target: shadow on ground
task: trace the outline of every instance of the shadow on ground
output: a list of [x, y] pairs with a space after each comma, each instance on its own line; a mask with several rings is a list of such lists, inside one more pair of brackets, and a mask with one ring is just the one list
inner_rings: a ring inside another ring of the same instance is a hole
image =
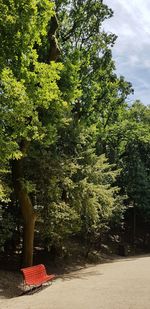
[[[59, 267], [52, 267], [52, 266], [45, 263], [46, 268], [48, 274], [53, 273], [57, 274], [56, 275], [56, 279], [54, 283], [55, 284], [57, 284], [57, 280], [62, 280], [62, 282], [67, 280], [77, 279], [86, 280], [91, 276], [102, 276], [103, 274], [95, 269], [95, 266], [99, 263], [95, 264], [89, 264], [83, 263], [76, 265], [78, 264], [73, 264], [69, 266], [65, 265], [59, 265]], [[22, 275], [20, 271], [0, 270], [0, 299], [8, 299], [23, 295], [23, 280]], [[136, 260], [140, 258], [150, 257], [150, 253], [145, 255], [135, 256], [125, 257], [127, 258], [121, 257], [117, 257], [113, 259], [108, 259], [105, 261], [103, 261], [103, 265], [105, 263], [109, 263], [125, 261], [127, 262]], [[24, 293], [27, 295], [31, 295], [35, 293], [41, 292], [41, 288], [33, 290], [31, 293]], [[47, 288], [48, 285], [42, 287], [42, 289]], [[1, 267], [2, 269], [2, 264]]]
[[13, 272], [0, 270], [0, 298], [10, 298], [15, 297], [21, 294], [22, 292], [22, 279], [21, 274], [17, 273], [18, 272]]

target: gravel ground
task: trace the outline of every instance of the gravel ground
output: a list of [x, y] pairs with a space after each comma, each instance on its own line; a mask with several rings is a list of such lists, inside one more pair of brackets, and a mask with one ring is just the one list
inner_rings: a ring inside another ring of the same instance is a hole
[[22, 288], [20, 276], [9, 272], [0, 272], [0, 308], [3, 309], [70, 309], [150, 309], [150, 255], [143, 256], [116, 260], [110, 263], [95, 265], [97, 266], [89, 266], [80, 270], [75, 271], [56, 279], [51, 286], [46, 287], [42, 290], [31, 295], [26, 295], [18, 297]]

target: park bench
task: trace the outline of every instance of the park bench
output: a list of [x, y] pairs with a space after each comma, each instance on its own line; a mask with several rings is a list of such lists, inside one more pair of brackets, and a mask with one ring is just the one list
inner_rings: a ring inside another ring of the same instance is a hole
[[45, 266], [42, 264], [38, 264], [40, 265], [37, 265], [25, 268], [22, 268], [21, 271], [23, 275], [24, 281], [24, 287], [26, 286], [35, 287], [39, 287], [43, 285], [43, 283], [50, 282], [55, 278], [55, 275], [51, 274], [49, 276], [46, 272]]

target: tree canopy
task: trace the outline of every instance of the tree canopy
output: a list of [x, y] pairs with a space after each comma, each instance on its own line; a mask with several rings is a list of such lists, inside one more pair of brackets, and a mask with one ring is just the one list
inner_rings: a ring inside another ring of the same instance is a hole
[[39, 236], [38, 242], [51, 252], [55, 249], [58, 255], [59, 250], [63, 251], [69, 239], [79, 239], [87, 245], [88, 249], [101, 240], [101, 235], [110, 229], [111, 225], [122, 223], [126, 209], [133, 204], [141, 211], [143, 218], [149, 222], [150, 176], [149, 165], [149, 145], [150, 141], [149, 116], [149, 108], [138, 101], [131, 106], [126, 105], [126, 97], [133, 92], [131, 83], [126, 81], [124, 77], [118, 77], [111, 51], [116, 39], [116, 35], [106, 33], [103, 28], [104, 20], [112, 17], [113, 13], [111, 9], [101, 1], [95, 0], [50, 1], [29, 0], [19, 1], [9, 0], [0, 2], [0, 30], [1, 45], [0, 50], [0, 136], [1, 153], [0, 186], [0, 226], [2, 231], [1, 250], [5, 249], [7, 243], [16, 233], [20, 234], [18, 244], [23, 252], [23, 265], [27, 266], [33, 264], [34, 236], [35, 229]]

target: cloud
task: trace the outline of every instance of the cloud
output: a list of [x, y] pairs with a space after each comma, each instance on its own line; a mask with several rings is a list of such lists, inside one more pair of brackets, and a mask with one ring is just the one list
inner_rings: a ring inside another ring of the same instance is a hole
[[130, 1], [122, 0], [104, 0], [103, 2], [113, 9], [114, 13], [114, 17], [108, 20], [104, 24], [104, 28], [107, 32], [111, 32], [116, 34], [118, 38], [115, 45], [113, 49], [113, 56], [116, 62], [117, 71], [119, 75], [124, 75], [126, 79], [132, 83], [135, 91], [134, 98], [133, 96], [132, 100], [139, 99], [145, 104], [150, 104], [150, 88], [149, 86], [150, 76], [150, 20], [149, 16], [150, 12], [150, 0], [134, 0]]

